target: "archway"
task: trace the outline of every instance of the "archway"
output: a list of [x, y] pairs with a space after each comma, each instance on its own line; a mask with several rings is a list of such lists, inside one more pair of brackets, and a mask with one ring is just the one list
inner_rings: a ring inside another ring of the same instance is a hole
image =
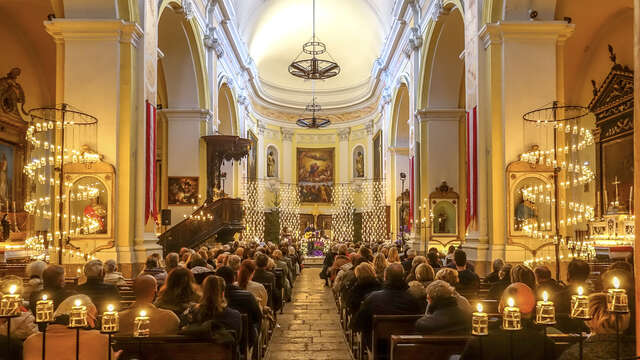
[[[406, 83], [402, 82], [398, 87], [393, 103], [389, 144], [389, 155], [391, 176], [389, 176], [391, 189], [390, 188], [391, 197], [390, 201], [391, 209], [391, 229], [392, 233], [399, 235], [408, 231], [408, 213], [409, 199], [408, 194], [401, 199], [403, 191], [408, 192], [410, 187], [409, 172], [409, 130], [410, 110], [410, 94]], [[403, 184], [400, 173], [406, 174], [406, 180]], [[405, 216], [401, 216], [404, 212]]]
[[[217, 106], [218, 118], [218, 133], [222, 135], [231, 135], [238, 136], [238, 124], [236, 104], [234, 96], [230, 86], [225, 82], [220, 85], [218, 92]], [[223, 188], [225, 192], [231, 196], [235, 197], [239, 196], [240, 186], [240, 169], [241, 165], [232, 161], [225, 161], [221, 170], [226, 176], [223, 181]]]
[[[176, 2], [171, 2], [161, 10], [158, 25], [158, 78], [157, 103], [160, 110], [158, 120], [159, 157], [159, 178], [160, 200], [163, 208], [172, 209], [171, 223], [175, 225], [192, 211], [192, 207], [183, 205], [191, 204], [196, 205], [200, 202], [206, 183], [204, 172], [205, 165], [202, 160], [200, 138], [205, 132], [204, 122], [207, 116], [206, 93], [203, 79], [207, 77], [201, 68], [202, 58], [193, 37], [195, 30], [192, 23], [186, 19], [180, 6]], [[183, 186], [187, 182], [191, 195], [185, 197]]]

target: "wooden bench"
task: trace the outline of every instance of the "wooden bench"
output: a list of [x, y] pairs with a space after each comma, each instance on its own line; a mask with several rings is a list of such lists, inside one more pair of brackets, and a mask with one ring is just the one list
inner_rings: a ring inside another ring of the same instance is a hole
[[283, 314], [285, 302], [284, 286], [285, 282], [284, 272], [283, 270], [278, 268], [274, 268], [273, 272], [274, 272], [276, 280], [276, 291], [280, 292], [281, 296], [280, 313]]
[[448, 360], [452, 355], [461, 354], [470, 336], [466, 336], [410, 335], [391, 335], [390, 360], [417, 359], [416, 354], [429, 354], [429, 360]]
[[122, 337], [117, 336], [113, 338], [113, 347], [117, 350], [124, 350], [119, 359], [124, 360], [134, 359], [147, 360], [238, 360], [238, 358], [234, 343], [228, 344], [219, 344], [208, 341], [204, 339], [187, 337], [178, 335], [172, 336], [152, 337], [144, 338]]
[[402, 335], [415, 334], [415, 322], [423, 316], [421, 315], [374, 315], [372, 321], [371, 343], [373, 359], [388, 359], [390, 339], [392, 335]]

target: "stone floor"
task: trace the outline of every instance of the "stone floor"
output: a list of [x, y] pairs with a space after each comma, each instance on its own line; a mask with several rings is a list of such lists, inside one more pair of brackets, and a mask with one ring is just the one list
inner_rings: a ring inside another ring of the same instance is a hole
[[324, 286], [324, 281], [319, 278], [320, 268], [305, 268], [296, 281], [294, 289], [292, 302], [285, 305], [284, 314], [278, 314], [278, 320], [280, 327], [275, 330], [267, 356], [267, 360], [330, 359], [341, 360], [351, 360], [352, 358], [339, 323], [339, 318], [333, 296], [329, 288]]

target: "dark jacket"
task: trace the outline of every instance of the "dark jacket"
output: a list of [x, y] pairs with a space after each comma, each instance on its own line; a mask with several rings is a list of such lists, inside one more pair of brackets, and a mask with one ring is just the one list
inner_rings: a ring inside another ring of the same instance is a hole
[[423, 334], [445, 334], [462, 335], [469, 334], [471, 329], [471, 313], [458, 307], [456, 298], [452, 296], [451, 298], [442, 299], [437, 302], [431, 302], [429, 305], [429, 312], [416, 321], [416, 330]]
[[269, 304], [270, 307], [275, 310], [279, 310], [281, 308], [282, 296], [281, 292], [276, 288], [276, 279], [275, 274], [265, 269], [261, 268], [257, 268], [252, 279], [254, 281], [260, 283], [264, 285], [270, 285], [272, 293], [270, 294], [271, 296], [272, 304]]
[[467, 267], [466, 269], [458, 272], [459, 283], [455, 285], [457, 289], [464, 291], [475, 291], [479, 289], [480, 284], [480, 280], [477, 274]]
[[242, 323], [241, 316], [240, 312], [227, 306], [222, 313], [216, 314], [213, 316], [205, 316], [199, 307], [197, 307], [193, 310], [193, 314], [191, 316], [191, 323], [202, 323], [209, 320], [213, 320], [223, 325], [225, 329], [234, 331], [236, 341], [240, 341], [242, 337]]
[[589, 294], [589, 288], [588, 284], [579, 284], [575, 283], [566, 286], [559, 290], [551, 300], [556, 304], [556, 318], [557, 324], [554, 326], [561, 331], [567, 333], [579, 333], [584, 331], [588, 332], [589, 330], [581, 319], [570, 319], [571, 296], [577, 294], [577, 288], [582, 285], [585, 295]]
[[[580, 359], [580, 351], [579, 344], [574, 344], [561, 355], [559, 359], [562, 360], [595, 360], [616, 359], [616, 334], [596, 334], [596, 335], [592, 335], [585, 340], [583, 346], [583, 357]], [[635, 339], [630, 336], [622, 336], [620, 340], [620, 358], [627, 359], [633, 358], [635, 355]]]
[[548, 293], [550, 301], [556, 302], [556, 298], [558, 294], [562, 293], [564, 286], [560, 283], [553, 279], [549, 279], [538, 283], [535, 290], [537, 299], [542, 299], [543, 297], [542, 295], [545, 290]]
[[404, 269], [405, 274], [408, 274], [410, 271], [412, 267], [412, 264], [414, 257], [408, 257], [401, 263]]
[[58, 307], [66, 298], [77, 294], [77, 291], [71, 289], [65, 288], [56, 288], [46, 287], [41, 290], [32, 293], [30, 297], [29, 302], [30, 309], [35, 317], [36, 309], [35, 311], [37, 301], [42, 299], [42, 295], [46, 295], [49, 299], [53, 300], [54, 306], [54, 312]]
[[499, 271], [493, 271], [485, 277], [485, 281], [488, 283], [493, 283], [499, 281]]
[[513, 359], [522, 360], [540, 360], [555, 359], [556, 357], [553, 341], [547, 337], [529, 321], [523, 319], [522, 323], [523, 329], [519, 331], [506, 331], [495, 325], [490, 328], [488, 336], [478, 337], [472, 337], [467, 343], [460, 359], [463, 360], [478, 359], [507, 360]]
[[250, 292], [241, 289], [237, 286], [233, 285], [228, 285], [225, 289], [225, 296], [228, 302], [228, 306], [238, 311], [242, 314], [247, 314], [251, 332], [250, 331], [249, 338], [252, 344], [255, 344], [255, 340], [257, 339], [258, 330], [260, 329], [262, 318], [262, 313], [258, 304], [254, 296]]
[[491, 284], [487, 295], [487, 299], [492, 300], [497, 300], [499, 301], [504, 291], [510, 284], [510, 282], [505, 278]]
[[113, 304], [116, 310], [119, 306], [121, 298], [118, 288], [114, 285], [102, 283], [102, 279], [89, 278], [86, 283], [77, 287], [77, 291], [80, 293], [88, 296], [96, 307], [99, 313], [104, 312], [109, 304]]
[[381, 284], [376, 280], [370, 280], [363, 282], [357, 281], [355, 285], [347, 292], [347, 296], [345, 299], [347, 307], [351, 314], [355, 314], [360, 308], [362, 302], [371, 292], [381, 290]]

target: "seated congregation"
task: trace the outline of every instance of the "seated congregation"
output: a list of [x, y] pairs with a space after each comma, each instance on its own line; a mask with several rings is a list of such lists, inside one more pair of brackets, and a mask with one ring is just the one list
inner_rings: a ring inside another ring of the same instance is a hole
[[[417, 256], [415, 249], [407, 249], [401, 257], [397, 247], [385, 245], [358, 248], [352, 244], [342, 244], [333, 248], [320, 274], [332, 288], [340, 314], [342, 327], [355, 359], [448, 359], [452, 356], [464, 359], [562, 359], [635, 359], [634, 290], [632, 259], [614, 262], [602, 271], [593, 271], [586, 261], [575, 258], [568, 264], [566, 283], [553, 278], [548, 267], [542, 264], [531, 268], [522, 264], [510, 265], [499, 259], [494, 261], [492, 272], [481, 280], [463, 249], [450, 247], [446, 256], [433, 247], [425, 256]], [[629, 312], [615, 313], [608, 310], [607, 291], [617, 280], [628, 296]], [[536, 305], [546, 296], [555, 308], [554, 324], [541, 325], [536, 320]], [[505, 329], [502, 319], [507, 306], [516, 307], [521, 317], [520, 330]], [[480, 313], [486, 316], [488, 333], [481, 336], [472, 336], [472, 319]], [[572, 316], [572, 296], [584, 292], [586, 317]]]
[[[7, 319], [0, 319], [0, 359], [105, 359], [109, 358], [197, 359], [199, 354], [211, 359], [262, 359], [276, 324], [277, 312], [282, 310], [284, 303], [290, 301], [292, 288], [302, 269], [302, 257], [296, 246], [284, 245], [234, 243], [210, 249], [204, 246], [197, 251], [185, 248], [178, 253], [170, 253], [163, 259], [157, 254], [149, 255], [143, 270], [132, 279], [127, 279], [122, 276], [115, 261], [89, 260], [83, 267], [83, 278], [67, 278], [63, 267], [36, 261], [27, 266], [27, 279], [9, 275], [3, 279], [1, 286], [3, 290], [16, 285], [22, 292], [23, 306], [18, 317], [11, 319], [9, 332], [7, 328]], [[103, 313], [111, 309], [118, 312], [119, 328], [116, 333], [108, 335], [100, 332]], [[43, 299], [53, 300], [53, 320], [47, 324], [36, 323], [37, 303]], [[86, 326], [79, 331], [69, 326], [75, 307], [81, 304], [86, 310]], [[143, 339], [139, 322], [141, 315], [148, 319]], [[178, 356], [175, 349], [187, 349]]]

